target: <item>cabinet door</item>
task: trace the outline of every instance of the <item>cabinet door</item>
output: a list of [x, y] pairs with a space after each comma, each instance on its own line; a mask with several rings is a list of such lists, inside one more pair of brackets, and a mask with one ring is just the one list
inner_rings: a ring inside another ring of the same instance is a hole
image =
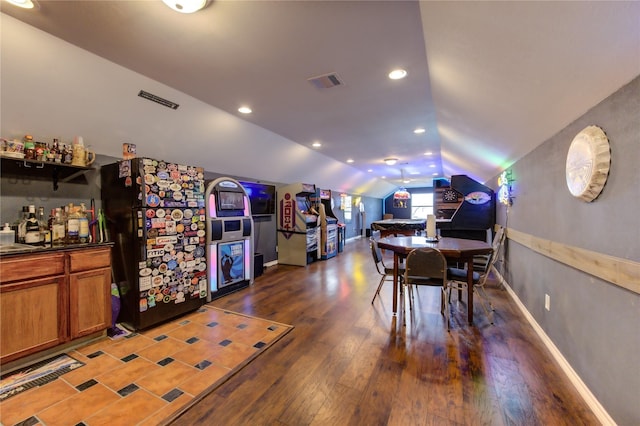
[[2, 340], [0, 347], [0, 362], [5, 363], [42, 350], [53, 347], [68, 340], [67, 325], [67, 300], [65, 275], [61, 275], [34, 280], [24, 281], [18, 283], [1, 285], [0, 290], [0, 333]]
[[71, 274], [69, 283], [70, 317], [70, 331], [72, 339], [100, 331], [101, 331], [111, 326], [111, 268], [101, 268], [93, 270]]

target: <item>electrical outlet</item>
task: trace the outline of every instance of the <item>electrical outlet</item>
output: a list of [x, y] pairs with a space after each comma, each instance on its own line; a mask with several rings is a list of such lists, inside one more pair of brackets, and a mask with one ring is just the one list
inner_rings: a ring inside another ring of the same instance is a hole
[[547, 294], [545, 294], [545, 309], [548, 311], [550, 311], [550, 296]]

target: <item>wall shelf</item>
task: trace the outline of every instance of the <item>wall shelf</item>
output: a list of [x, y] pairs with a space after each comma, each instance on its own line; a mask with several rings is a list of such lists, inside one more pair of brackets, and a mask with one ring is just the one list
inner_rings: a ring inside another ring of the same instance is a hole
[[64, 164], [22, 159], [4, 156], [0, 156], [1, 162], [1, 172], [3, 177], [27, 177], [35, 179], [51, 179], [53, 182], [53, 191], [58, 190], [58, 182], [69, 182], [95, 169], [92, 167], [86, 167]]

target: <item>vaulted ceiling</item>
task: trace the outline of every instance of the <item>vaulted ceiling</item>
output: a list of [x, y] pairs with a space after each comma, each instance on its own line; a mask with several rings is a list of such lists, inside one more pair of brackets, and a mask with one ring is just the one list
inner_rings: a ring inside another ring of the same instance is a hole
[[[499, 2], [397, 1], [214, 1], [199, 12], [189, 15], [176, 13], [159, 1], [39, 1], [36, 10], [22, 10], [2, 2], [2, 12], [106, 59], [316, 152], [342, 163], [367, 176], [391, 182], [383, 188], [429, 186], [433, 178], [464, 173], [484, 183], [640, 73], [640, 2]], [[334, 73], [340, 85], [319, 89], [308, 79]], [[407, 78], [391, 81], [386, 74], [398, 67], [408, 70]], [[208, 139], [191, 138], [193, 149], [207, 149]], [[236, 110], [242, 105], [251, 106], [253, 113], [245, 116]], [[392, 156], [400, 161], [389, 167], [382, 160]], [[249, 169], [236, 174], [251, 176]], [[426, 131], [415, 135], [416, 127]]]

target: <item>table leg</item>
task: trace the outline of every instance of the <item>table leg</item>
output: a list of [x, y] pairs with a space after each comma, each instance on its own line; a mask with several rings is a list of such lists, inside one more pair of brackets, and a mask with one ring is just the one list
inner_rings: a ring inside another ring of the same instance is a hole
[[468, 323], [471, 325], [473, 322], [473, 263], [473, 259], [472, 257], [466, 260], [467, 268], [467, 277], [468, 309]]
[[397, 313], [398, 291], [398, 285], [399, 279], [398, 275], [399, 261], [399, 257], [397, 253], [394, 253], [393, 282], [393, 315], [395, 316]]

